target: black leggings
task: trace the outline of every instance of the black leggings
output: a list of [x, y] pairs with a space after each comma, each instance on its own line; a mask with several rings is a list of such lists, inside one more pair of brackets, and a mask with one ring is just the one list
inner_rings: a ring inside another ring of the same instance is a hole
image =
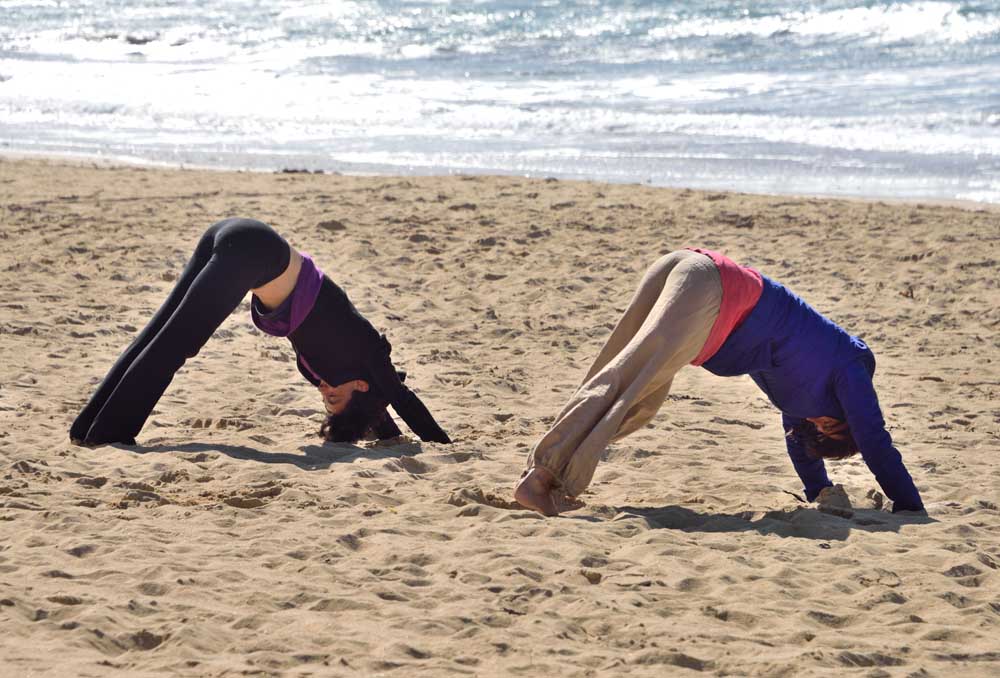
[[206, 230], [172, 292], [146, 326], [119, 358], [70, 428], [70, 439], [87, 444], [132, 443], [155, 405], [187, 358], [195, 356], [225, 319], [235, 310], [250, 289], [259, 287], [283, 274], [290, 260], [289, 246], [283, 238], [267, 225], [255, 220], [234, 218], [218, 222]]

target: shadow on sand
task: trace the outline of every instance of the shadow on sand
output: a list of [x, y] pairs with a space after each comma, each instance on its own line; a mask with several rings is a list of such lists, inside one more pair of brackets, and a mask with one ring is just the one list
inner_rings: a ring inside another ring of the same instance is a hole
[[205, 454], [219, 453], [236, 459], [269, 464], [290, 464], [305, 470], [318, 470], [325, 469], [336, 463], [350, 463], [360, 458], [373, 459], [392, 459], [420, 454], [421, 450], [420, 444], [412, 441], [400, 442], [384, 441], [371, 446], [365, 447], [341, 443], [312, 444], [299, 447], [301, 454], [263, 451], [244, 445], [232, 445], [220, 443], [202, 443], [160, 444], [147, 446], [123, 447], [119, 448], [138, 454], [185, 453]]
[[650, 529], [671, 529], [689, 532], [757, 532], [761, 534], [831, 541], [846, 540], [853, 528], [873, 532], [898, 532], [901, 526], [909, 524], [924, 524], [938, 522], [928, 516], [911, 514], [894, 514], [872, 509], [854, 509], [853, 517], [845, 518], [825, 513], [811, 507], [797, 507], [789, 509], [727, 513], [702, 513], [680, 506], [673, 505], [662, 507], [638, 507], [630, 506], [608, 507], [614, 514], [613, 521], [640, 520]]

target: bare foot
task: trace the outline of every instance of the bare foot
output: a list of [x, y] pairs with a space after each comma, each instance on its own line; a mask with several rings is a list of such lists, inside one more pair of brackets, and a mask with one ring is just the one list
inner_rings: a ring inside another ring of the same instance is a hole
[[562, 492], [552, 474], [543, 468], [533, 467], [519, 481], [514, 492], [514, 497], [517, 502], [528, 509], [534, 510], [546, 516], [553, 516], [563, 512], [574, 510], [584, 506], [583, 502]]

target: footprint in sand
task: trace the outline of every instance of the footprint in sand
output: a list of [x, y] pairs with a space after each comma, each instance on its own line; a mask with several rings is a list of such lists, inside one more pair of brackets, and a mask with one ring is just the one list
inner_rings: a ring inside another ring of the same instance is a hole
[[333, 612], [364, 611], [371, 610], [374, 606], [373, 604], [351, 598], [330, 598], [326, 599], [321, 599], [308, 610], [318, 612]]
[[233, 507], [246, 509], [253, 508], [258, 508], [264, 506], [266, 502], [262, 499], [251, 497], [233, 496], [235, 497], [228, 497], [223, 499], [223, 503]]
[[450, 452], [444, 454], [434, 455], [432, 458], [437, 462], [448, 464], [459, 464], [467, 462], [473, 459], [482, 460], [484, 456], [478, 452]]
[[186, 470], [180, 469], [182, 470], [170, 470], [163, 473], [157, 478], [157, 483], [162, 485], [185, 481], [189, 480], [190, 477]]
[[146, 483], [129, 481], [123, 481], [116, 486], [127, 491], [116, 504], [116, 508], [127, 509], [134, 505], [145, 504], [155, 504], [160, 506], [173, 503], [174, 502], [156, 492], [154, 487]]
[[610, 562], [607, 557], [600, 555], [588, 555], [581, 558], [580, 563], [584, 568], [599, 568], [606, 567]]
[[185, 419], [181, 423], [195, 429], [201, 429], [216, 428], [221, 430], [232, 429], [237, 431], [241, 431], [254, 428], [254, 424], [246, 420], [229, 417], [225, 417], [214, 420], [208, 417], [204, 418]]
[[218, 455], [210, 454], [204, 452], [200, 452], [189, 456], [183, 456], [182, 458], [186, 461], [193, 463], [200, 463], [208, 461], [214, 461]]
[[902, 659], [876, 652], [863, 654], [845, 651], [837, 655], [837, 659], [842, 665], [853, 667], [901, 666], [907, 663]]
[[358, 550], [362, 544], [361, 538], [366, 535], [359, 531], [355, 533], [349, 533], [341, 536], [336, 539], [337, 543], [352, 551]]
[[715, 666], [714, 662], [708, 660], [704, 660], [679, 652], [665, 652], [657, 650], [643, 653], [632, 659], [630, 663], [641, 665], [660, 665], [675, 666], [700, 672], [710, 670]]
[[480, 488], [477, 487], [473, 488], [461, 488], [452, 492], [447, 501], [451, 505], [462, 507], [475, 504], [490, 506], [501, 509], [525, 511], [529, 510], [518, 503], [493, 493], [484, 491]]
[[403, 456], [386, 462], [383, 466], [386, 470], [397, 472], [407, 472], [415, 475], [419, 475], [427, 473], [432, 470], [432, 466], [411, 456]]
[[50, 480], [59, 480], [59, 477], [47, 470], [40, 467], [49, 465], [43, 460], [21, 460], [11, 465], [11, 470], [17, 473], [36, 477], [43, 482], [47, 482]]
[[81, 598], [70, 595], [54, 595], [46, 598], [46, 600], [60, 605], [71, 606], [81, 605], [85, 602]]
[[169, 591], [168, 587], [162, 584], [154, 582], [145, 582], [138, 585], [137, 590], [145, 596], [154, 597], [159, 597], [164, 595]]
[[848, 625], [850, 621], [849, 617], [840, 616], [820, 611], [814, 610], [807, 612], [806, 616], [819, 623], [832, 628], [842, 628]]
[[973, 565], [967, 564], [961, 564], [953, 567], [942, 573], [943, 575], [954, 579], [956, 584], [971, 588], [977, 588], [982, 584], [983, 576], [982, 578], [983, 571]]
[[159, 646], [166, 640], [166, 636], [159, 635], [146, 630], [140, 630], [138, 632], [124, 635], [118, 639], [120, 644], [126, 649], [145, 651], [151, 650]]
[[750, 628], [756, 625], [758, 620], [757, 617], [749, 613], [711, 606], [707, 606], [701, 610], [707, 616], [713, 617], [721, 621], [733, 623], [746, 628]]
[[712, 422], [727, 425], [735, 425], [744, 426], [756, 430], [762, 429], [765, 424], [758, 422], [751, 422], [738, 419], [732, 419], [716, 416], [711, 419]]
[[71, 548], [66, 551], [68, 554], [78, 558], [81, 558], [90, 554], [97, 550], [97, 546], [90, 544], [85, 544]]
[[123, 509], [129, 508], [133, 505], [150, 503], [158, 505], [164, 505], [173, 503], [172, 501], [154, 492], [149, 492], [142, 490], [130, 490], [114, 505], [118, 508]]
[[266, 481], [245, 489], [240, 493], [231, 495], [222, 499], [223, 503], [238, 508], [257, 508], [266, 505], [268, 499], [276, 497], [282, 493], [284, 488], [275, 481]]

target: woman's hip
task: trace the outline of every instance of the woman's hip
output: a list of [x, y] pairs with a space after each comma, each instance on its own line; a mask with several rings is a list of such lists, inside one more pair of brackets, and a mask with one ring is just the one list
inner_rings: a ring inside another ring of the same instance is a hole
[[218, 222], [210, 227], [203, 236], [203, 240], [210, 239], [213, 256], [223, 263], [240, 268], [242, 273], [249, 278], [251, 288], [259, 287], [280, 276], [288, 266], [290, 259], [290, 247], [283, 237], [268, 225], [258, 220], [243, 218], [230, 218]]

